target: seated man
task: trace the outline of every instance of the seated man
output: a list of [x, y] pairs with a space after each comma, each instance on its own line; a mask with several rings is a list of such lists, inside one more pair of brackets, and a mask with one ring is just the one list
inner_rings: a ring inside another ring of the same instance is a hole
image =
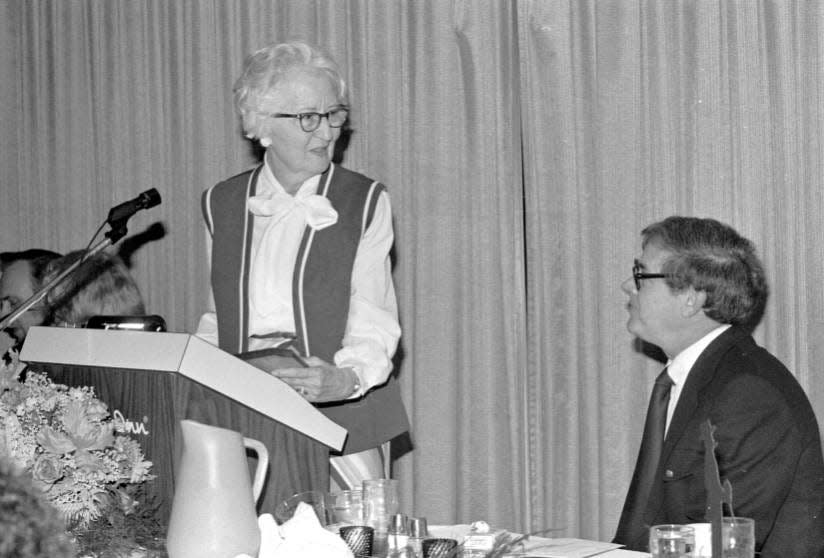
[[721, 477], [732, 484], [732, 509], [724, 512], [755, 519], [756, 552], [763, 558], [824, 556], [824, 462], [818, 425], [809, 401], [795, 378], [780, 361], [755, 343], [749, 332], [763, 311], [768, 291], [763, 268], [751, 243], [728, 226], [711, 219], [669, 217], [642, 230], [642, 253], [633, 266], [633, 276], [621, 286], [629, 298], [628, 331], [663, 350], [670, 360], [653, 389], [639, 456], [614, 541], [636, 550], [647, 551], [650, 525], [705, 522], [704, 448], [699, 428], [708, 419], [715, 428], [716, 456]]
[[[15, 252], [5, 252], [0, 254], [0, 310], [0, 318], [5, 317], [30, 297], [43, 286], [46, 269], [49, 263], [60, 257], [59, 253], [41, 249], [30, 249], [25, 251]], [[45, 307], [40, 301], [21, 316], [2, 333], [0, 353], [4, 353], [10, 348], [14, 347], [19, 349], [28, 331], [29, 327], [42, 324], [46, 316]]]
[[[50, 314], [48, 325], [68, 327], [84, 327], [89, 319], [96, 315], [114, 315], [131, 316], [145, 314], [144, 304], [139, 290], [127, 268], [119, 257], [101, 251], [85, 261], [51, 291], [47, 297]], [[50, 263], [47, 272], [47, 278], [54, 277], [73, 264], [81, 257], [84, 251], [76, 251]]]
[[4, 460], [0, 460], [0, 533], [0, 556], [20, 558], [67, 558], [76, 556], [76, 549], [65, 529], [65, 525], [59, 514], [42, 496], [41, 490], [33, 486], [31, 479], [28, 475], [16, 470]]

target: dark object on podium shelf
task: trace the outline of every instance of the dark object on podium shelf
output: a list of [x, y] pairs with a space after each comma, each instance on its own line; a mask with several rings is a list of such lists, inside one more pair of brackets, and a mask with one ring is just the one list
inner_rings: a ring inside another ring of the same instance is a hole
[[161, 520], [164, 524], [169, 518], [174, 486], [174, 464], [180, 452], [180, 420], [186, 419], [233, 430], [264, 443], [271, 454], [268, 476], [258, 507], [259, 513], [272, 512], [278, 503], [295, 493], [310, 490], [327, 491], [329, 474], [328, 455], [330, 448], [338, 451], [345, 441], [346, 431], [321, 413], [283, 382], [196, 337], [186, 334], [112, 330], [32, 327], [20, 355], [32, 370], [45, 371], [54, 381], [72, 386], [93, 386], [96, 394], [109, 408], [110, 412], [125, 421], [127, 431], [140, 442], [147, 459], [153, 462], [152, 472], [158, 477], [149, 486], [150, 495], [159, 499]]
[[94, 329], [144, 331], [163, 332], [167, 331], [165, 321], [160, 315], [121, 316], [111, 315], [97, 315], [91, 317], [87, 322], [85, 328]]

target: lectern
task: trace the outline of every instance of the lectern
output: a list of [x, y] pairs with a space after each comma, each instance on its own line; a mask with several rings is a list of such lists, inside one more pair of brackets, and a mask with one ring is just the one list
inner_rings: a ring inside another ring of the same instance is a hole
[[189, 419], [237, 431], [266, 445], [270, 453], [269, 475], [259, 505], [259, 513], [272, 512], [278, 503], [294, 493], [309, 490], [328, 490], [328, 449], [340, 450], [346, 438], [346, 430], [331, 421], [282, 381], [194, 336], [180, 333], [33, 327], [29, 331], [20, 356], [32, 370], [45, 372], [56, 382], [72, 386], [93, 386], [98, 398], [107, 404], [111, 414], [125, 421], [126, 429], [140, 442], [157, 478], [150, 483], [150, 495], [156, 496], [162, 522], [168, 520], [174, 487], [174, 468], [180, 419]]

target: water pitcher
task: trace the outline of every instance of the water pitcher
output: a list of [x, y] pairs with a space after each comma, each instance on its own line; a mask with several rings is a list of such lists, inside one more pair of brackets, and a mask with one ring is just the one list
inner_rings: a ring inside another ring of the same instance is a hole
[[[244, 437], [238, 432], [206, 425], [190, 420], [181, 420], [180, 424], [182, 433], [182, 450], [175, 474], [175, 488], [167, 537], [167, 548], [170, 558], [231, 558], [242, 553], [256, 556], [260, 545], [260, 533], [257, 521], [256, 503], [260, 496], [268, 466], [268, 453], [262, 442]], [[251, 484], [245, 448], [253, 449], [259, 455], [253, 482]]]

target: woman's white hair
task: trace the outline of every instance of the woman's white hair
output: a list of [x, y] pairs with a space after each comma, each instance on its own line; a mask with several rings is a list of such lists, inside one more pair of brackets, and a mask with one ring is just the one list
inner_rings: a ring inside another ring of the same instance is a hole
[[261, 131], [266, 115], [259, 112], [263, 102], [270, 102], [275, 98], [277, 87], [284, 76], [295, 67], [308, 66], [319, 69], [329, 74], [337, 88], [338, 103], [348, 104], [348, 94], [346, 84], [335, 61], [318, 47], [298, 41], [284, 43], [268, 45], [246, 57], [242, 74], [237, 80], [233, 88], [235, 105], [241, 117], [244, 134], [250, 138], [261, 138]]

